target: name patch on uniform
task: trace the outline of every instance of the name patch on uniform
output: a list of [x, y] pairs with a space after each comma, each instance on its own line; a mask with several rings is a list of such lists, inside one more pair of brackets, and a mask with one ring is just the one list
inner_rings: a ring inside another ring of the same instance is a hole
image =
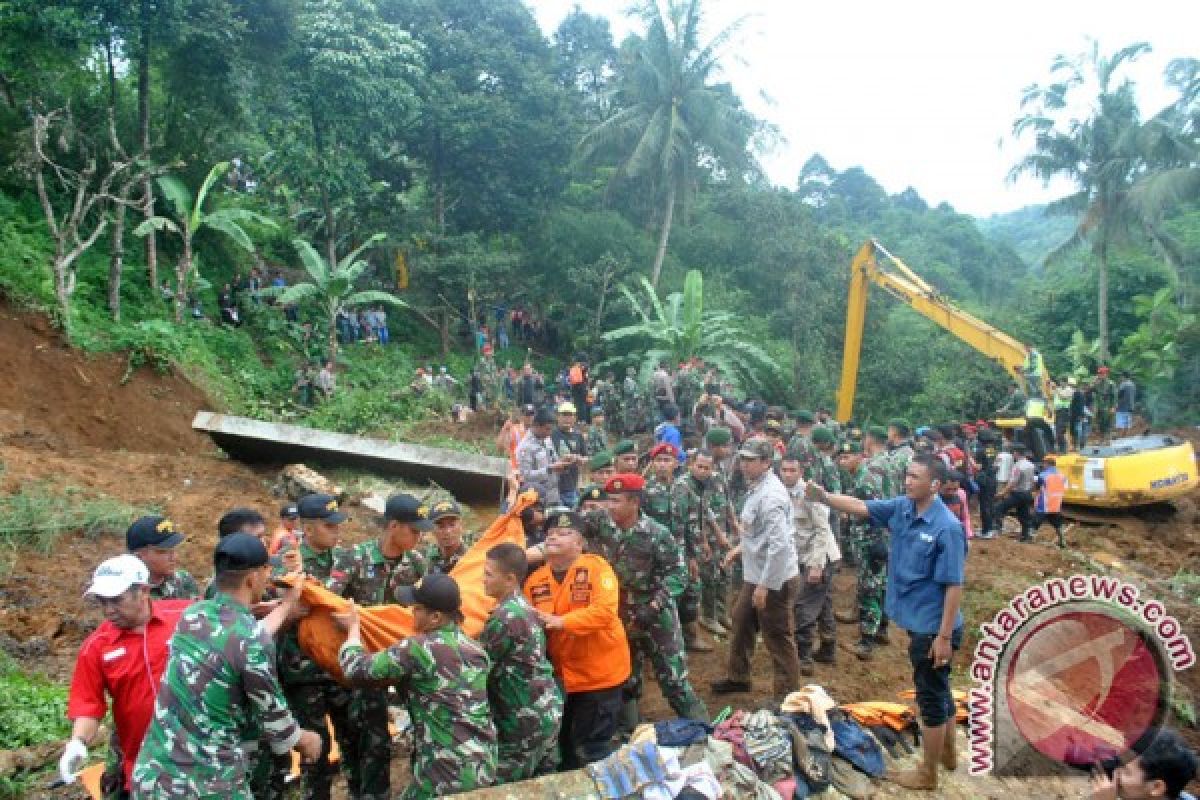
[[572, 587], [571, 598], [573, 604], [590, 604], [592, 594], [590, 585], [579, 585], [578, 583]]
[[530, 591], [532, 600], [534, 604], [551, 600], [552, 596], [549, 586], [543, 584], [539, 584], [531, 587]]
[[102, 661], [106, 663], [113, 660], [121, 657], [126, 654], [126, 650], [123, 646], [113, 650], [102, 654]]

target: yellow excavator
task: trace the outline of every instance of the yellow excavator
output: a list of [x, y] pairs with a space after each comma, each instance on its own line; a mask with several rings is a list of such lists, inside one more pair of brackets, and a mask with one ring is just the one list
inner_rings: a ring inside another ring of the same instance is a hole
[[[837, 395], [836, 419], [844, 423], [852, 416], [869, 287], [877, 285], [1003, 367], [1029, 395], [1025, 367], [1028, 351], [1024, 343], [959, 308], [873, 239], [863, 245], [852, 261], [840, 386]], [[1158, 503], [1187, 494], [1200, 484], [1192, 443], [1169, 435], [1148, 435], [1115, 439], [1107, 443], [1084, 447], [1077, 453], [1060, 454], [1056, 464], [1066, 478], [1065, 503], [1102, 508], [1127, 508]], [[1030, 424], [1026, 417], [995, 419], [997, 427], [1021, 431]], [[1030, 412], [1054, 424], [1048, 402]], [[1050, 398], [1049, 378], [1042, 369], [1041, 398]]]

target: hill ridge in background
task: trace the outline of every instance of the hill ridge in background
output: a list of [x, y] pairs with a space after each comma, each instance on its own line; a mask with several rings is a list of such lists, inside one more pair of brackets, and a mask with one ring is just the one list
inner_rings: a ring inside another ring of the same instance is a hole
[[987, 238], [995, 242], [1006, 244], [1014, 250], [1031, 271], [1040, 272], [1047, 256], [1070, 237], [1077, 224], [1075, 216], [1046, 214], [1046, 204], [1027, 206], [1017, 210], [975, 218], [976, 225]]

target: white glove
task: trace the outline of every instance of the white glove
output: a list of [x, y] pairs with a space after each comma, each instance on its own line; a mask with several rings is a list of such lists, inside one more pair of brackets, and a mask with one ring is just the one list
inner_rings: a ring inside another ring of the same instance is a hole
[[70, 784], [75, 782], [77, 773], [86, 762], [88, 755], [88, 750], [85, 744], [78, 738], [72, 738], [67, 743], [59, 763], [59, 775], [64, 784]]

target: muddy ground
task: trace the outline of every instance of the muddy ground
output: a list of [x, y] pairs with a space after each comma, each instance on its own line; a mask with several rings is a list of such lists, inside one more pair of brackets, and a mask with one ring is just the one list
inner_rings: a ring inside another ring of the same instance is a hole
[[[231, 461], [189, 427], [193, 412], [208, 405], [203, 394], [181, 377], [140, 369], [122, 386], [127, 364], [119, 357], [88, 358], [64, 347], [41, 319], [0, 311], [0, 355], [20, 379], [0, 384], [0, 493], [11, 494], [28, 482], [107, 495], [133, 505], [160, 507], [190, 538], [181, 551], [182, 566], [206, 577], [217, 517], [234, 505], [250, 505], [273, 517], [281, 500], [274, 492], [276, 469], [254, 469]], [[1046, 577], [1099, 568], [1140, 585], [1165, 604], [1200, 648], [1200, 583], [1186, 578], [1200, 576], [1199, 496], [1178, 503], [1176, 512], [1137, 516], [1113, 514], [1072, 527], [1066, 552], [1052, 546], [1052, 529], [1045, 528], [1037, 544], [1021, 545], [1010, 538], [973, 542], [969, 556], [965, 605], [969, 632], [963, 653], [973, 651], [977, 627], [1016, 594]], [[62, 537], [48, 554], [21, 547], [8, 553], [0, 580], [0, 646], [31, 667], [67, 682], [78, 645], [100, 617], [79, 598], [94, 565], [123, 549], [121, 536], [73, 533]], [[837, 700], [890, 700], [911, 682], [902, 633], [869, 662], [860, 662], [848, 651], [857, 638], [851, 626], [840, 626], [838, 664], [819, 668], [812, 681], [823, 684]], [[708, 685], [724, 675], [725, 647], [720, 641], [714, 654], [691, 657], [691, 680], [714, 713], [727, 704], [750, 708], [763, 699], [770, 684], [770, 666], [764, 652], [756, 654], [757, 693], [716, 698]], [[942, 793], [942, 797], [1077, 796], [1078, 784], [1027, 785], [992, 780], [963, 782]], [[1194, 668], [1179, 677], [1182, 701], [1200, 706], [1200, 670]], [[644, 716], [654, 719], [671, 715], [651, 678], [643, 703]], [[853, 575], [846, 569], [836, 580], [838, 606], [848, 609], [853, 599]], [[347, 525], [346, 541], [354, 542], [370, 533], [366, 509]], [[479, 418], [469, 427], [472, 438], [490, 447], [491, 429]], [[967, 688], [966, 657], [957, 658], [955, 684]], [[1193, 728], [1185, 734], [1200, 748], [1200, 732]], [[884, 786], [884, 796], [901, 796]]]

